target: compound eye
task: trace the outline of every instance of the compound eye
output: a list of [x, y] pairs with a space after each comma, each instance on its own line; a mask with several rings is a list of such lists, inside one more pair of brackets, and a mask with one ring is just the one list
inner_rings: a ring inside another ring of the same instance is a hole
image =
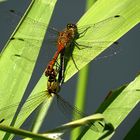
[[74, 24], [71, 24], [71, 28], [76, 29], [78, 27]]
[[67, 28], [70, 29], [72, 26], [72, 24], [67, 24]]

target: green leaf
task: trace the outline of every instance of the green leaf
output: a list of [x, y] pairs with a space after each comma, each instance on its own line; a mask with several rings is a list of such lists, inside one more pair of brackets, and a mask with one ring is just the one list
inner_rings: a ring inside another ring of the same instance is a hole
[[[114, 91], [110, 92], [110, 93], [106, 99], [100, 107], [97, 112], [102, 112], [105, 117], [105, 119], [113, 125], [115, 129], [120, 125], [120, 124], [134, 108], [140, 101], [140, 74], [139, 76], [127, 86], [123, 86], [120, 88]], [[95, 133], [90, 131], [90, 130], [84, 135], [83, 139], [89, 139], [94, 138], [94, 140], [101, 138], [110, 139], [113, 134], [114, 133], [112, 133], [108, 135], [106, 134], [109, 132], [105, 132], [104, 134]]]
[[[82, 68], [91, 61], [102, 52], [111, 45], [111, 42], [104, 44], [99, 42], [114, 41], [115, 41], [125, 34], [126, 33], [133, 27], [137, 24], [139, 23], [140, 17], [140, 5], [139, 7], [140, 1], [138, 0], [133, 1], [129, 0], [122, 0], [124, 1], [116, 0], [99, 0], [87, 11], [79, 21], [78, 23], [78, 27], [80, 28], [87, 25], [92, 25], [96, 23], [101, 22], [99, 24], [95, 24], [96, 29], [92, 30], [92, 29], [87, 32], [84, 36], [77, 40], [77, 42], [82, 44], [82, 42], [86, 41], [90, 43], [91, 48], [88, 48], [80, 50], [76, 47], [74, 48], [73, 55], [74, 60], [79, 70], [80, 69]], [[66, 71], [65, 81], [66, 81], [70, 78], [78, 71], [73, 62], [72, 59], [68, 62], [68, 65]], [[113, 20], [109, 19], [103, 22], [99, 21], [101, 21], [116, 15], [120, 15], [120, 18], [114, 18]], [[83, 43], [85, 45], [89, 45], [84, 43]]]
[[[0, 65], [1, 69], [0, 70], [1, 75], [0, 78], [1, 82], [0, 91], [0, 110], [1, 108], [0, 116], [0, 120], [5, 119], [3, 123], [3, 124], [8, 125], [9, 125], [17, 108], [17, 106], [12, 107], [10, 111], [10, 106], [16, 103], [20, 102], [21, 99], [30, 79], [37, 58], [43, 41], [47, 26], [49, 24], [50, 18], [52, 14], [56, 0], [33, 0], [29, 6], [27, 10], [14, 32], [11, 36], [12, 39], [9, 39], [7, 43], [2, 51], [0, 58]], [[21, 115], [20, 116], [20, 121], [15, 124], [16, 127], [20, 126], [27, 117], [28, 117], [26, 113], [25, 113]], [[38, 105], [46, 99], [42, 95], [38, 103], [37, 102], [33, 102], [36, 103], [36, 107]], [[46, 25], [43, 30], [38, 27], [40, 27], [40, 23]], [[9, 106], [9, 109], [2, 112], [2, 108], [6, 107], [4, 106]], [[46, 88], [46, 84], [44, 84], [44, 85], [39, 92]], [[35, 22], [31, 23], [29, 22], [29, 18], [30, 19]], [[3, 133], [0, 133], [0, 137], [2, 138]], [[35, 41], [35, 39], [39, 39], [42, 41]], [[44, 83], [46, 83], [46, 80], [44, 76]], [[10, 115], [10, 119], [8, 118]], [[27, 106], [26, 109], [27, 111]]]

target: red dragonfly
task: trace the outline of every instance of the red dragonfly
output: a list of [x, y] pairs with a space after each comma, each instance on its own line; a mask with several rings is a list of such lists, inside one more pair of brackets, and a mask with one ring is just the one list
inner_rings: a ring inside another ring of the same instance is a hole
[[[100, 38], [98, 39], [103, 38], [103, 36], [98, 31], [104, 30], [101, 28], [105, 27], [109, 27], [109, 26], [114, 24], [115, 27], [116, 25], [115, 23], [122, 21], [119, 19], [122, 19], [120, 15], [117, 15], [113, 16], [103, 20], [91, 25], [86, 25], [82, 27], [80, 27], [75, 24], [69, 23], [71, 24], [67, 24], [66, 28], [65, 28], [61, 31], [59, 31], [54, 28], [49, 28], [48, 31], [50, 34], [50, 38], [53, 33], [52, 39], [54, 39], [56, 43], [57, 49], [53, 57], [50, 61], [45, 71], [45, 75], [48, 76], [52, 72], [53, 68], [54, 65], [58, 57], [61, 53], [66, 51], [66, 49], [72, 48], [71, 50], [75, 49], [72, 47], [75, 46], [76, 46], [77, 49], [94, 48], [96, 51], [96, 49], [100, 50], [104, 50], [104, 46], [107, 44], [117, 43], [113, 41], [103, 41], [105, 40], [91, 42], [86, 38], [86, 34], [90, 32], [93, 32], [93, 37]], [[34, 20], [29, 17], [27, 17], [26, 22], [29, 24], [34, 24], [36, 27], [37, 25], [36, 29], [39, 28], [39, 29], [43, 28], [43, 30], [45, 25], [44, 25], [40, 23], [36, 23], [38, 22]], [[106, 30], [102, 32], [104, 32], [104, 36], [110, 35], [110, 37], [113, 33], [113, 31]], [[13, 10], [10, 10], [10, 12], [17, 16], [21, 16], [22, 14]], [[71, 53], [71, 57], [73, 61], [76, 68], [77, 69], [78, 69], [77, 62], [75, 62], [73, 56], [72, 51]], [[82, 53], [80, 54], [79, 52], [79, 58], [84, 60], [85, 59]], [[80, 41], [77, 39], [82, 38], [85, 40]], [[89, 49], [88, 53], [94, 53], [94, 51], [90, 51]], [[28, 40], [23, 38], [22, 40]], [[119, 25], [120, 24], [117, 24], [117, 28]], [[94, 34], [95, 30], [96, 32], [96, 34]], [[55, 39], [53, 38], [54, 36], [55, 38]], [[67, 59], [67, 56], [66, 57]]]
[[[54, 55], [52, 59], [49, 63], [45, 71], [45, 75], [48, 76], [49, 76], [49, 75], [53, 69], [53, 67], [57, 59], [59, 54], [63, 51], [65, 51], [63, 50], [68, 48], [66, 47], [69, 47], [76, 46], [79, 50], [83, 48], [79, 48], [82, 46], [82, 47], [86, 47], [90, 48], [92, 46], [88, 46], [80, 44], [77, 43], [76, 40], [81, 37], [91, 28], [94, 28], [91, 26], [87, 26], [89, 27], [85, 28], [83, 32], [79, 33], [76, 24], [70, 24], [72, 23], [68, 24], [67, 25], [67, 26], [63, 31], [59, 32], [58, 38], [57, 41], [57, 50]], [[118, 18], [121, 16], [117, 15], [113, 17], [110, 18]], [[108, 18], [107, 20], [109, 20]]]

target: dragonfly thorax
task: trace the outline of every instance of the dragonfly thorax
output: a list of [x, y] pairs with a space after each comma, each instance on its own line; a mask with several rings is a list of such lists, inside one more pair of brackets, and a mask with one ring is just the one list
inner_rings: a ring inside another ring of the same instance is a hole
[[67, 23], [67, 29], [66, 27], [67, 31], [71, 31], [72, 33], [73, 38], [77, 39], [78, 37], [77, 38], [78, 33], [78, 29], [76, 24], [69, 23], [68, 25]]
[[77, 28], [76, 24], [69, 23], [68, 25], [67, 23], [67, 27], [68, 31], [69, 29], [73, 29], [77, 30]]
[[74, 41], [72, 40], [76, 40], [78, 38], [78, 34], [77, 27], [75, 24], [67, 24], [67, 26], [63, 31], [59, 33], [58, 40], [58, 46], [62, 46], [61, 47], [63, 46], [63, 48], [69, 46], [69, 44], [70, 44]]
[[52, 82], [48, 81], [47, 84], [47, 89], [49, 94], [53, 94], [52, 93], [56, 94], [60, 91], [60, 87], [58, 81], [57, 80]]

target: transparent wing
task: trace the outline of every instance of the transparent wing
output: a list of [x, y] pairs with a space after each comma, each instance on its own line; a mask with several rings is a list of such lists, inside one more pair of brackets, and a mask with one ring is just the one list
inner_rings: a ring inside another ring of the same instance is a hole
[[[113, 43], [114, 45], [108, 49], [108, 53], [105, 53], [102, 57], [98, 57], [98, 59], [101, 59], [116, 55], [119, 51], [119, 48], [117, 44], [112, 41], [99, 41], [91, 42], [81, 41], [79, 42], [78, 42], [77, 46], [74, 47], [74, 51], [72, 52], [68, 52], [70, 53], [72, 53], [68, 55], [70, 56], [64, 55], [65, 60], [70, 62], [71, 61], [73, 62], [71, 63], [70, 63], [69, 67], [73, 67], [74, 66], [78, 71], [81, 67], [81, 62], [89, 63], [94, 57], [95, 56], [99, 55], [98, 54], [106, 49], [106, 46]], [[17, 43], [16, 47], [15, 45], [14, 48], [18, 52], [11, 56], [11, 60], [16, 64], [16, 66], [20, 67], [23, 72], [30, 72], [30, 68], [28, 67], [25, 66], [27, 65], [32, 65], [32, 63], [35, 63], [36, 59], [37, 58], [33, 55], [31, 56], [30, 53], [35, 54], [31, 52], [35, 51], [38, 52], [38, 43], [40, 43], [40, 41], [31, 39], [23, 38], [13, 38], [12, 41], [16, 41]], [[21, 51], [22, 48], [20, 47], [21, 43], [25, 46], [24, 47], [23, 51]], [[48, 58], [49, 56], [51, 60], [53, 58], [53, 54], [51, 57], [49, 53], [48, 54]], [[60, 57], [56, 60], [59, 62]], [[51, 53], [52, 49], [51, 51], [52, 47], [49, 50]], [[86, 57], [87, 55], [88, 53], [88, 57]], [[25, 50], [29, 49], [28, 50], [28, 51]], [[86, 56], [84, 55], [85, 53], [86, 55]], [[18, 44], [19, 42], [19, 46]], [[29, 57], [30, 55], [31, 57]], [[25, 52], [27, 53], [24, 53]]]
[[[45, 91], [37, 93], [36, 94], [29, 97], [24, 104], [26, 104], [26, 105], [22, 107], [20, 113], [19, 112], [18, 116], [20, 119], [24, 114], [25, 116], [28, 112], [32, 113], [32, 111], [36, 109], [46, 98], [49, 98], [48, 93]], [[5, 120], [1, 123], [5, 124], [9, 123], [13, 118], [17, 109], [21, 102], [19, 101], [20, 102], [15, 102], [15, 103], [1, 108], [0, 111], [0, 121], [3, 120]]]
[[[48, 45], [49, 47], [52, 46], [56, 46], [56, 41], [57, 43], [56, 39], [57, 40], [54, 36], [54, 38], [46, 39], [38, 39], [28, 38], [18, 37], [15, 37], [11, 38], [11, 40], [18, 41], [25, 43], [26, 43], [27, 48], [29, 45], [31, 48], [32, 49], [40, 48], [39, 47], [38, 48], [39, 44], [45, 43], [47, 47]], [[20, 47], [21, 46], [17, 47], [20, 48]]]
[[[80, 39], [84, 39], [88, 41], [88, 42], [94, 39], [96, 40], [100, 39], [98, 40], [106, 40], [106, 38], [110, 37], [108, 36], [113, 36], [113, 34], [116, 34], [115, 29], [118, 29], [121, 24], [122, 24], [122, 20], [124, 20], [124, 18], [120, 15], [117, 15], [113, 16], [98, 22], [94, 24], [82, 26], [83, 27], [78, 27], [78, 30], [81, 37]], [[90, 34], [90, 38], [89, 36], [88, 34]], [[87, 35], [88, 37], [88, 38], [86, 37]], [[118, 30], [117, 31], [118, 33]]]
[[[69, 102], [68, 102], [60, 96], [61, 95], [56, 94], [57, 98], [57, 102], [58, 106], [64, 115], [65, 115], [68, 119], [70, 115], [71, 116], [72, 113], [73, 115], [73, 120], [75, 120], [79, 119], [83, 117], [86, 117], [87, 115], [79, 110], [78, 108], [69, 104]], [[99, 121], [94, 121], [96, 122], [92, 121], [88, 121], [90, 122], [86, 125], [91, 127], [89, 128], [92, 129], [94, 131], [98, 132], [100, 130], [102, 129], [99, 129], [99, 126], [103, 128], [104, 128], [103, 121], [102, 123]]]
[[[24, 22], [27, 24], [29, 24], [33, 26], [36, 31], [36, 33], [38, 33], [42, 31], [43, 29], [43, 31], [47, 29], [46, 28], [49, 26], [47, 25], [46, 27], [46, 24], [35, 20], [30, 17], [26, 17], [26, 19], [24, 19]], [[48, 31], [47, 36], [49, 38], [57, 38], [59, 32], [57, 31], [58, 30], [52, 27], [50, 27], [46, 30]], [[23, 13], [18, 12], [20, 11], [13, 10], [9, 10], [9, 13], [15, 18], [21, 19], [23, 15]], [[23, 30], [19, 30], [20, 33], [29, 37], [32, 37], [33, 35], [30, 31], [30, 35], [28, 32], [28, 35], [23, 32], [21, 31]], [[36, 36], [35, 34], [34, 36]]]
[[[11, 37], [12, 46], [14, 51], [12, 52], [14, 52], [12, 56], [10, 57], [12, 62], [16, 63], [15, 64], [15, 66], [19, 67], [20, 65], [20, 68], [24, 71], [22, 72], [27, 72], [27, 73], [31, 71], [30, 67], [29, 66], [36, 62], [36, 53], [37, 55], [40, 49], [40, 47], [39, 47], [43, 40], [39, 40], [27, 38], [13, 37], [12, 39]], [[47, 50], [48, 51], [47, 53], [47, 57], [51, 59], [52, 58], [51, 53], [56, 49], [55, 45], [52, 44], [55, 42], [49, 42], [51, 43], [46, 45], [49, 45]]]
[[[87, 42], [89, 43], [82, 41], [81, 40], [78, 44], [78, 48], [77, 46], [74, 47], [74, 51], [72, 52], [68, 52], [72, 54], [65, 55], [65, 61], [68, 61], [68, 67], [67, 65], [68, 70], [67, 68], [68, 72], [70, 70], [72, 70], [73, 72], [74, 68], [78, 70], [81, 68], [82, 68], [82, 66], [87, 64], [94, 59], [95, 60], [97, 60], [107, 58], [115, 55], [119, 53], [120, 51], [119, 45], [115, 42], [111, 41], [103, 41]], [[112, 44], [111, 48], [110, 46], [105, 52], [106, 47]], [[101, 56], [97, 57], [98, 55], [102, 53], [103, 52], [105, 53]], [[71, 57], [66, 57], [69, 56]]]

